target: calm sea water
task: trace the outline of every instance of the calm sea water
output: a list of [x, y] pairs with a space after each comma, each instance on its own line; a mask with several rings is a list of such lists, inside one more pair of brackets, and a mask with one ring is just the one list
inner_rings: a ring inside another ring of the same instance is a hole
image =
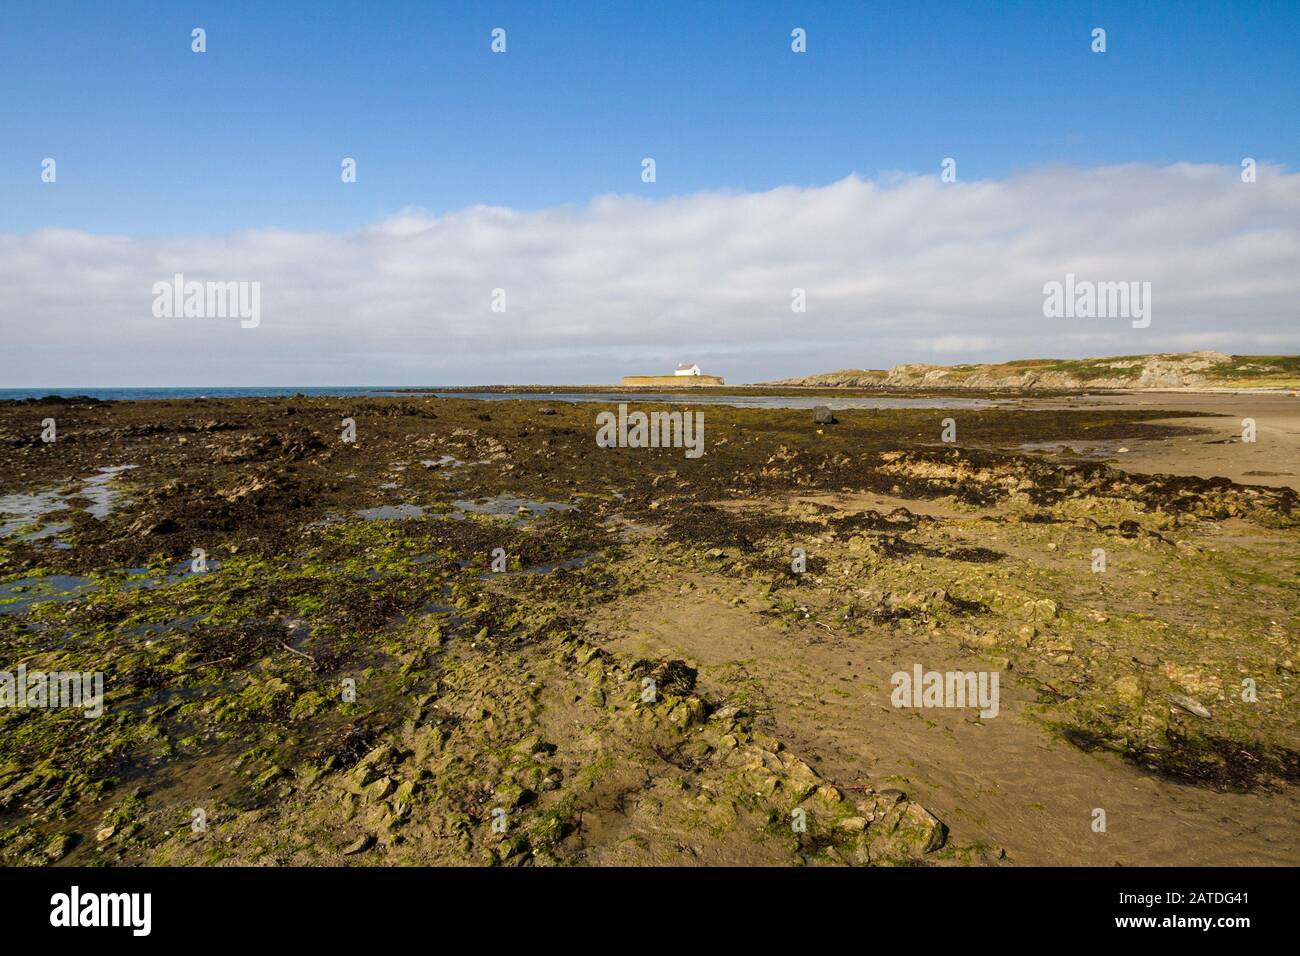
[[742, 395], [718, 393], [684, 395], [671, 393], [594, 393], [572, 392], [512, 393], [461, 392], [452, 390], [400, 391], [393, 387], [240, 387], [219, 388], [0, 389], [0, 400], [19, 400], [50, 395], [91, 397], [103, 400], [151, 400], [201, 398], [285, 397], [297, 394], [340, 397], [367, 397], [400, 395], [474, 399], [483, 401], [520, 400], [615, 403], [620, 402], [661, 402], [800, 409], [827, 406], [833, 409], [932, 408], [982, 408], [999, 404], [993, 400], [944, 396], [915, 397], [805, 396]]
[[300, 394], [323, 396], [375, 396], [393, 394], [393, 389], [381, 387], [307, 387], [291, 388], [269, 387], [231, 387], [193, 388], [152, 387], [148, 388], [66, 388], [0, 389], [0, 400], [17, 400], [55, 395], [68, 397], [75, 396], [87, 396], [103, 400], [157, 400], [201, 398], [281, 397]]

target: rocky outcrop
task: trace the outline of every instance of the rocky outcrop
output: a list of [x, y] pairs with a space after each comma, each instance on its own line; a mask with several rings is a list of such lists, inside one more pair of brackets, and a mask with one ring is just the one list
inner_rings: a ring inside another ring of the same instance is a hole
[[1261, 357], [1255, 366], [1238, 357], [1211, 351], [1190, 353], [1173, 353], [1078, 360], [1028, 360], [998, 364], [966, 365], [901, 364], [887, 371], [851, 369], [785, 380], [770, 384], [852, 388], [1009, 389], [1071, 390], [1086, 389], [1164, 389], [1225, 387], [1239, 374], [1256, 375], [1262, 370], [1271, 370], [1272, 357]]
[[1023, 368], [1017, 365], [971, 366], [899, 365], [890, 370], [883, 384], [894, 387], [930, 387], [1070, 389], [1085, 388], [1182, 388], [1209, 385], [1208, 371], [1231, 361], [1231, 356], [1216, 352], [1199, 352], [1190, 354], [1165, 354], [1094, 360], [1089, 362], [1028, 364]]

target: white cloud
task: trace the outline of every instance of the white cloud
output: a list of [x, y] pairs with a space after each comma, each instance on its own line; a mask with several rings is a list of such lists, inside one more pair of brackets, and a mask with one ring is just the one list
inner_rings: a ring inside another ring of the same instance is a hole
[[[440, 217], [412, 209], [346, 235], [259, 230], [221, 237], [137, 239], [60, 229], [0, 235], [0, 327], [8, 356], [0, 386], [411, 384], [491, 382], [597, 382], [664, 369], [685, 358], [736, 381], [904, 362], [1102, 354], [1212, 347], [1227, 351], [1300, 352], [1300, 175], [1261, 166], [1257, 183], [1241, 184], [1236, 166], [1043, 168], [1002, 181], [943, 184], [935, 177], [850, 178], [818, 188], [784, 187], [761, 194], [707, 193], [661, 200], [602, 195], [585, 206], [527, 211], [478, 206]], [[1151, 328], [1134, 330], [1126, 320], [1048, 320], [1042, 316], [1042, 285], [1067, 273], [1100, 281], [1151, 281], [1154, 306]], [[153, 318], [151, 287], [179, 271], [191, 280], [260, 281], [262, 320], [257, 329], [241, 329], [237, 320]], [[490, 312], [492, 289], [506, 289], [507, 313]], [[791, 289], [806, 289], [807, 313], [791, 312]]]

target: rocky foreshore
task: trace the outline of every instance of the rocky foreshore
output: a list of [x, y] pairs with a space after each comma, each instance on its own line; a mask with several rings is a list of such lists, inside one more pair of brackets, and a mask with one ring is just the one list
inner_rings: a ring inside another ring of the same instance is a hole
[[[3, 672], [102, 674], [102, 717], [43, 707], [0, 707], [0, 860], [7, 864], [283, 863], [969, 865], [1032, 863], [1298, 863], [1299, 500], [1295, 490], [1208, 477], [1138, 474], [1065, 445], [1221, 447], [1224, 421], [1205, 414], [1173, 427], [1159, 408], [840, 409], [820, 424], [809, 410], [709, 407], [702, 458], [671, 447], [597, 447], [595, 402], [308, 397], [223, 400], [0, 403], [0, 635]], [[898, 674], [997, 674], [998, 707], [960, 706], [894, 694]], [[1094, 827], [1098, 807], [1111, 822], [1104, 837]]]

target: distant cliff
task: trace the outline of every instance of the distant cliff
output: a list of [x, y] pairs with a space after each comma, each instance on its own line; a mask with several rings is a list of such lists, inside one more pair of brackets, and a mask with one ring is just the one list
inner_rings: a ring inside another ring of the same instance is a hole
[[1074, 360], [1032, 359], [996, 364], [972, 364], [948, 366], [921, 364], [898, 365], [887, 371], [851, 369], [796, 378], [768, 384], [841, 387], [1017, 389], [1071, 390], [1078, 389], [1247, 388], [1267, 387], [1289, 389], [1300, 388], [1300, 356], [1236, 356], [1207, 351], [1191, 353], [1171, 353]]

